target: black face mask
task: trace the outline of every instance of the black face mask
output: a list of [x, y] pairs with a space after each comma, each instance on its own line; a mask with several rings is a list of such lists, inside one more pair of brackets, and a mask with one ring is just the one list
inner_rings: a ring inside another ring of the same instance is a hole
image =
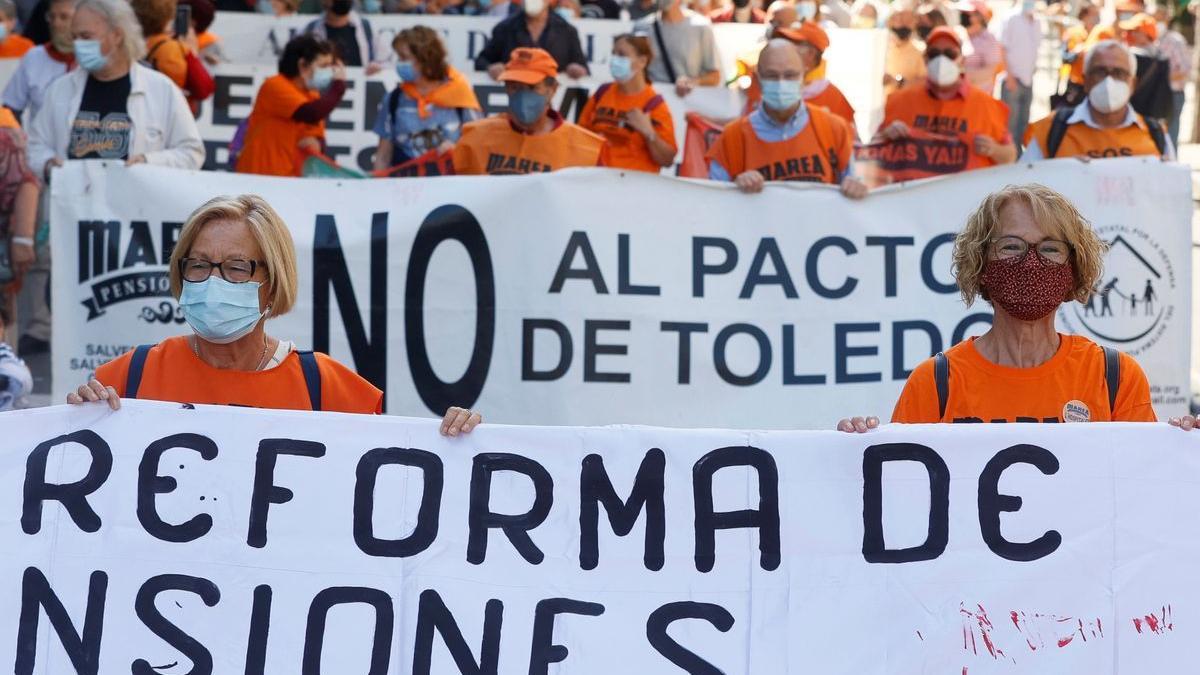
[[350, 13], [353, 5], [352, 0], [333, 0], [330, 7], [330, 11], [334, 14], [340, 16], [344, 16]]
[[933, 30], [933, 26], [919, 26], [917, 29], [917, 33], [921, 40], [926, 40]]
[[973, 24], [972, 15], [968, 13], [963, 13], [961, 17], [961, 22], [964, 28], [970, 28]]
[[734, 7], [738, 9], [742, 9], [750, 4], [750, 0], [734, 0]]
[[898, 39], [905, 41], [910, 39], [912, 33], [912, 29], [908, 27], [896, 27], [891, 29]]

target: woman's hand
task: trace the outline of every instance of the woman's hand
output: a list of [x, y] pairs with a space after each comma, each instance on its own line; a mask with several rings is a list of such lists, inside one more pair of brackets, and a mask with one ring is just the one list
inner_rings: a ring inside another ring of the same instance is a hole
[[865, 433], [870, 430], [877, 428], [880, 424], [879, 418], [874, 416], [858, 417], [840, 420], [837, 426], [837, 430], [846, 433]]
[[66, 400], [67, 404], [78, 404], [101, 401], [106, 401], [111, 409], [115, 411], [120, 409], [121, 402], [114, 387], [104, 385], [94, 378], [86, 384], [79, 387], [76, 392], [69, 393]]
[[625, 121], [627, 126], [645, 137], [649, 137], [655, 134], [652, 121], [649, 115], [639, 108], [635, 108], [628, 110], [625, 114]]
[[1197, 427], [1197, 417], [1190, 415], [1186, 415], [1180, 418], [1173, 417], [1168, 419], [1168, 424], [1179, 428], [1185, 431], [1190, 431]]
[[464, 434], [469, 433], [477, 426], [482, 423], [482, 418], [479, 413], [459, 407], [451, 407], [446, 413], [441, 424], [440, 433], [445, 436], [453, 437], [458, 436], [460, 432]]

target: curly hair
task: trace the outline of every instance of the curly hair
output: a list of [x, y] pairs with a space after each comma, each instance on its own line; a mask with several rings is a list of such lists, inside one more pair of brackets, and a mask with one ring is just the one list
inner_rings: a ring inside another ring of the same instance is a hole
[[1068, 243], [1075, 282], [1068, 299], [1084, 302], [1094, 293], [1102, 273], [1104, 256], [1109, 246], [1096, 233], [1091, 224], [1065, 196], [1040, 184], [1017, 185], [1009, 185], [987, 196], [967, 221], [966, 225], [955, 239], [953, 254], [953, 271], [965, 304], [971, 306], [978, 295], [988, 300], [985, 290], [981, 286], [981, 280], [992, 242], [999, 235], [1001, 228], [1001, 212], [1010, 201], [1019, 200], [1029, 206], [1037, 223], [1046, 229], [1050, 237], [1060, 239]]
[[400, 31], [393, 40], [392, 47], [398, 53], [401, 45], [406, 45], [416, 61], [416, 67], [425, 78], [432, 81], [439, 81], [446, 80], [449, 76], [447, 61], [447, 50], [439, 35], [432, 29], [425, 26], [418, 25]]
[[165, 32], [167, 24], [174, 18], [176, 12], [177, 0], [131, 0], [130, 4], [133, 9], [142, 30], [143, 35], [148, 38]]

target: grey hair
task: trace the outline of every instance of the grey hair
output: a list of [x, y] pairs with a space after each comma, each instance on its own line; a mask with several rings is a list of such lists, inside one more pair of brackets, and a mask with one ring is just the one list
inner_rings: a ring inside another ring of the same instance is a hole
[[1084, 75], [1089, 71], [1094, 55], [1103, 50], [1117, 48], [1125, 52], [1129, 62], [1130, 72], [1135, 75], [1137, 71], [1137, 62], [1136, 57], [1125, 44], [1116, 40], [1107, 39], [1096, 43], [1085, 53], [1084, 68]]
[[0, 15], [10, 18], [17, 18], [16, 5], [12, 0], [0, 0]]
[[88, 9], [100, 15], [112, 29], [119, 31], [122, 36], [122, 47], [132, 63], [135, 63], [145, 55], [145, 46], [141, 27], [131, 6], [127, 0], [78, 0], [75, 6], [76, 13], [82, 9]]

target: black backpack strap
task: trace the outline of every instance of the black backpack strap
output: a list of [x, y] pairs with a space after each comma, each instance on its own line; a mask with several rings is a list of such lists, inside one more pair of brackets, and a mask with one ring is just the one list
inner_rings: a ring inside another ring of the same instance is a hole
[[610, 90], [614, 83], [612, 82], [607, 82], [598, 86], [591, 96], [591, 100], [594, 105], [599, 103], [600, 99]]
[[949, 390], [949, 363], [948, 359], [943, 352], [938, 352], [934, 357], [934, 368], [935, 386], [938, 398], [939, 408], [939, 421], [945, 416], [948, 402]]
[[389, 93], [388, 104], [387, 108], [391, 117], [391, 122], [393, 129], [395, 126], [401, 90], [401, 85], [399, 85]]
[[1143, 120], [1160, 156], [1166, 155], [1167, 146], [1166, 135], [1162, 125], [1157, 119], [1143, 117]]
[[1051, 159], [1055, 157], [1060, 147], [1069, 125], [1068, 120], [1074, 112], [1075, 107], [1064, 106], [1055, 111], [1054, 116], [1048, 134], [1047, 143], [1047, 147], [1043, 149], [1045, 159]]
[[664, 98], [660, 95], [656, 95], [649, 100], [647, 102], [642, 108], [643, 112], [648, 114], [660, 106], [664, 104]]
[[677, 80], [676, 72], [670, 59], [670, 55], [667, 49], [665, 41], [662, 34], [661, 24], [661, 16], [658, 16], [653, 23], [653, 28], [655, 35], [661, 58], [671, 84], [674, 84]]
[[142, 378], [146, 361], [149, 353], [154, 345], [140, 345], [134, 349], [131, 357], [126, 381], [124, 397], [128, 399], [136, 399]]
[[1105, 357], [1105, 376], [1108, 393], [1108, 400], [1110, 408], [1110, 416], [1115, 410], [1115, 404], [1119, 390], [1120, 380], [1120, 353], [1117, 349], [1105, 346], [1103, 349]]
[[313, 351], [297, 351], [310, 401], [312, 411], [321, 411], [322, 390], [321, 377], [317, 360]]

